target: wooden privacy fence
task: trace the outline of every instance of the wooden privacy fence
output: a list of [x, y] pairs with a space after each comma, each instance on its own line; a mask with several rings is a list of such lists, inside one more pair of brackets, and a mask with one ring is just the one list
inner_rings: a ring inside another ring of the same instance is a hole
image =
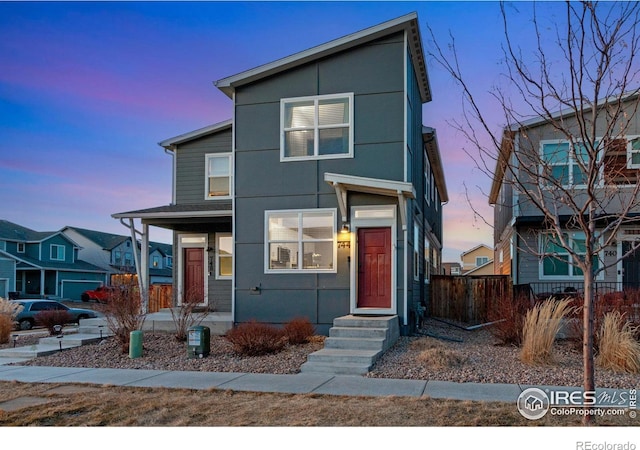
[[468, 324], [479, 324], [487, 321], [487, 311], [494, 305], [494, 300], [507, 295], [512, 295], [510, 276], [502, 275], [474, 276], [456, 276], [434, 275], [431, 280], [430, 287], [430, 315], [433, 317], [452, 320]]
[[166, 308], [172, 308], [172, 296], [173, 298], [172, 285], [170, 284], [152, 284], [149, 288], [149, 298], [148, 313], [152, 313], [157, 312], [161, 309]]

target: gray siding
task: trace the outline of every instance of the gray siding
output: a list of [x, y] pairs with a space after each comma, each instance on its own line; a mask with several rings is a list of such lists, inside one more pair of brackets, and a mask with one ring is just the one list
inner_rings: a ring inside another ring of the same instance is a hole
[[205, 155], [212, 153], [227, 153], [232, 151], [232, 134], [231, 130], [226, 130], [180, 145], [176, 153], [176, 204], [186, 204], [201, 203], [205, 201]]

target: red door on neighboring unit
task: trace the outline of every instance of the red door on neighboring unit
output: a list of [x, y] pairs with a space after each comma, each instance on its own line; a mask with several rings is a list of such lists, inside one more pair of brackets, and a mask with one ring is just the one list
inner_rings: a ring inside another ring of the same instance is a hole
[[204, 249], [200, 248], [184, 248], [184, 300], [196, 300], [200, 303], [204, 302]]
[[391, 272], [392, 268], [391, 259], [391, 228], [359, 228], [357, 234], [358, 258], [358, 291], [357, 308], [371, 308], [386, 309], [391, 308]]

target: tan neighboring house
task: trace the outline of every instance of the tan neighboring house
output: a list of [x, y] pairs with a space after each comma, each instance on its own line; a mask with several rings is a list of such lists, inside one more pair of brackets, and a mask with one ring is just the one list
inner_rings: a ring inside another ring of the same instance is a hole
[[461, 254], [462, 266], [462, 275], [494, 275], [493, 258], [494, 252], [491, 248], [484, 244], [481, 244]]

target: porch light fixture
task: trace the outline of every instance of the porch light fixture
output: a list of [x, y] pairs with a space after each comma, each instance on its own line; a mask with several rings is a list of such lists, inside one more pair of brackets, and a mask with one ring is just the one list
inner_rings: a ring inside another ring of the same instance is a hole
[[341, 233], [348, 233], [350, 230], [350, 225], [348, 223], [344, 223], [341, 230]]

